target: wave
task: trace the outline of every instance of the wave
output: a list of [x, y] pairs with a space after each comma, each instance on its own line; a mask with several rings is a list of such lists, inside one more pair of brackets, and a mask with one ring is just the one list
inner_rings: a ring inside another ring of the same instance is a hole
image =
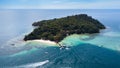
[[48, 63], [49, 61], [50, 60], [45, 60], [45, 61], [33, 63], [28, 64], [15, 67], [12, 68], [33, 68], [40, 67]]

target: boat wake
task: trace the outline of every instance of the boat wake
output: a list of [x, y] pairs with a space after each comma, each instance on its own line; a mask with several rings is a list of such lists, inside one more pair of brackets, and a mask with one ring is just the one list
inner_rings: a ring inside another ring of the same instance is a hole
[[49, 62], [49, 60], [45, 60], [45, 61], [33, 63], [28, 64], [19, 66], [16, 67], [18, 68], [32, 68], [41, 67], [47, 63]]

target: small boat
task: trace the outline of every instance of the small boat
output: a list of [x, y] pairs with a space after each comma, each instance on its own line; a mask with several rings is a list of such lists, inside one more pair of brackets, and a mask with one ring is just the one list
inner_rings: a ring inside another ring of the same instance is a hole
[[16, 44], [11, 44], [13, 46]]
[[58, 44], [60, 47], [61, 48], [66, 48], [66, 46], [61, 45], [63, 44], [58, 43]]

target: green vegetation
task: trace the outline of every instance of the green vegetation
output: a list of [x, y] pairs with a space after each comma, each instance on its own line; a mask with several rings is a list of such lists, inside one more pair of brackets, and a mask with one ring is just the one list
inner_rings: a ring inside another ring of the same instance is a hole
[[36, 27], [31, 33], [25, 36], [24, 40], [27, 41], [27, 40], [42, 39], [49, 40], [57, 42], [61, 41], [62, 39], [69, 35], [74, 34], [78, 34], [91, 33], [89, 34], [95, 33], [99, 33], [100, 31], [100, 29], [105, 29], [105, 26], [98, 21], [99, 20], [94, 19], [90, 16], [88, 16], [85, 14], [81, 14], [79, 15], [69, 16], [61, 18], [55, 19], [57, 18], [49, 20], [44, 20], [37, 22], [33, 23], [32, 25]]

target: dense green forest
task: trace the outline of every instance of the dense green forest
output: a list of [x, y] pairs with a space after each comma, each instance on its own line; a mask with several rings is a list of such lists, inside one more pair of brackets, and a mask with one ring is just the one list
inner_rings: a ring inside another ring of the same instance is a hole
[[29, 40], [40, 39], [49, 40], [57, 42], [59, 42], [65, 38], [67, 36], [73, 34], [81, 34], [88, 33], [90, 34], [95, 33], [99, 33], [100, 31], [100, 29], [105, 29], [105, 26], [98, 21], [99, 20], [94, 19], [90, 16], [89, 16], [86, 14], [80, 14], [78, 15], [68, 16], [66, 17], [48, 20], [44, 20], [37, 22], [36, 22], [32, 24], [35, 28], [36, 27], [30, 34], [26, 35], [24, 39], [25, 41]]

